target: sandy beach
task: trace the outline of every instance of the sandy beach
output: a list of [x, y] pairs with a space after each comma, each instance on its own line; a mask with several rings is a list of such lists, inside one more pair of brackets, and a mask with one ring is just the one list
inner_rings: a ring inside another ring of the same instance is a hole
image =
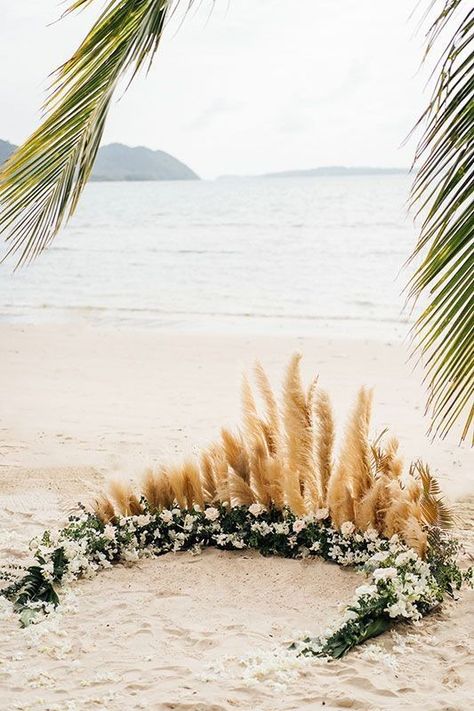
[[[115, 569], [75, 585], [60, 612], [48, 621], [22, 631], [12, 618], [2, 619], [0, 649], [0, 708], [5, 709], [266, 709], [318, 709], [322, 708], [463, 710], [470, 707], [473, 691], [474, 593], [464, 590], [461, 600], [423, 621], [420, 627], [402, 628], [358, 649], [341, 662], [289, 661], [284, 652], [296, 630], [316, 633], [337, 616], [339, 605], [349, 600], [362, 575], [327, 563], [270, 559], [251, 554], [208, 550], [200, 556], [178, 554]], [[46, 527], [58, 527], [78, 500], [87, 502], [114, 472], [137, 476], [145, 466], [195, 452], [216, 436], [221, 426], [238, 424], [241, 373], [259, 358], [277, 386], [286, 363], [295, 350], [302, 352], [305, 377], [319, 373], [320, 384], [331, 393], [340, 431], [360, 385], [375, 387], [373, 434], [387, 427], [399, 437], [405, 459], [426, 458], [461, 517], [459, 525], [468, 550], [473, 550], [474, 471], [471, 451], [453, 438], [432, 442], [426, 435], [421, 378], [402, 345], [371, 341], [255, 336], [172, 335], [148, 331], [51, 325], [2, 325], [0, 329], [1, 388], [0, 413], [0, 538], [2, 559], [26, 556], [27, 541]]]

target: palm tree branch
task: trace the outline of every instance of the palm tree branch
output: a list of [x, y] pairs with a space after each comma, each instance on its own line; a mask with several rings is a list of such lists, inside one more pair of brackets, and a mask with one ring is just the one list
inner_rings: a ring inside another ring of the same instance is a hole
[[[426, 54], [430, 54], [453, 25], [448, 41], [436, 65], [437, 78], [431, 99], [417, 125], [424, 129], [416, 151], [415, 164], [419, 167], [412, 190], [412, 203], [423, 217], [419, 238], [411, 258], [417, 258], [418, 265], [410, 282], [409, 296], [414, 299], [426, 294], [429, 302], [417, 319], [414, 329], [418, 350], [424, 363], [429, 394], [427, 407], [432, 416], [431, 431], [445, 436], [460, 418], [465, 418], [460, 438], [465, 439], [472, 430], [474, 415], [474, 210], [474, 11], [467, 0], [444, 0], [441, 9], [428, 29]], [[430, 11], [439, 4], [432, 2]]]
[[[17, 266], [30, 261], [47, 247], [74, 210], [92, 169], [114, 93], [121, 78], [129, 73], [132, 80], [147, 60], [150, 64], [158, 48], [171, 0], [110, 0], [73, 56], [60, 67], [55, 74], [50, 93], [44, 107], [45, 119], [36, 131], [7, 161], [0, 172], [0, 230], [4, 233], [8, 246], [6, 257], [17, 254]], [[75, 0], [63, 14], [68, 14], [94, 2], [94, 0]]]

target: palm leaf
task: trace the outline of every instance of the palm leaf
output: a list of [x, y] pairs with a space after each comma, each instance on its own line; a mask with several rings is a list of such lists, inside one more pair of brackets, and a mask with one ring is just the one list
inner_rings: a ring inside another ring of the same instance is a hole
[[[427, 52], [431, 52], [441, 37], [448, 33], [449, 42], [438, 63], [439, 74], [431, 100], [419, 122], [425, 128], [416, 153], [415, 162], [419, 167], [412, 190], [412, 202], [417, 205], [417, 214], [424, 214], [420, 236], [412, 257], [422, 258], [410, 283], [410, 296], [416, 298], [423, 294], [428, 295], [428, 304], [416, 322], [417, 347], [424, 362], [429, 393], [428, 409], [432, 414], [431, 431], [444, 437], [461, 417], [464, 421], [461, 438], [465, 439], [474, 428], [474, 213], [474, 11], [469, 0], [443, 0], [441, 10], [430, 27], [427, 36]], [[432, 2], [430, 10], [438, 3]]]
[[[0, 229], [9, 245], [6, 256], [15, 255], [18, 266], [31, 260], [46, 248], [73, 212], [93, 166], [111, 101], [120, 79], [129, 71], [132, 80], [145, 61], [151, 63], [161, 38], [166, 17], [170, 9], [170, 0], [109, 0], [104, 10], [80, 46], [70, 59], [56, 71], [50, 95], [45, 104], [46, 118], [38, 129], [8, 160], [0, 173]], [[65, 14], [91, 4], [95, 0], [74, 0]]]
[[429, 467], [419, 460], [412, 465], [410, 473], [415, 477], [417, 474], [422, 486], [421, 507], [423, 517], [425, 522], [430, 526], [437, 526], [443, 528], [448, 528], [452, 526], [454, 521], [454, 514], [451, 508], [445, 502], [441, 492], [441, 488], [437, 480], [431, 475]]

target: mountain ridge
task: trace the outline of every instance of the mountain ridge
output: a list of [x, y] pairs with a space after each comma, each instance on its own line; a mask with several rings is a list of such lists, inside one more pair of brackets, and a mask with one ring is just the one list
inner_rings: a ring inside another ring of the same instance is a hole
[[[118, 181], [128, 182], [134, 181], [187, 180], [200, 180], [199, 176], [187, 165], [170, 154], [160, 150], [155, 151], [143, 146], [130, 147], [120, 143], [112, 143], [101, 147], [98, 152], [90, 180], [95, 182]], [[18, 147], [6, 141], [0, 139], [0, 166]]]

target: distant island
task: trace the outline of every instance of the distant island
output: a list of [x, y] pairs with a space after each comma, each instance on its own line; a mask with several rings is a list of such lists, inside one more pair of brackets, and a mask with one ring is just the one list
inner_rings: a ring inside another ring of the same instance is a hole
[[[118, 143], [112, 143], [99, 149], [91, 177], [92, 181], [149, 181], [172, 180], [199, 180], [199, 176], [185, 164], [166, 152], [158, 150], [154, 151], [145, 147], [131, 147]], [[16, 150], [16, 146], [6, 141], [0, 140], [0, 165]]]
[[322, 166], [317, 168], [311, 169], [291, 170], [253, 175], [222, 175], [217, 179], [226, 180], [255, 177], [256, 178], [278, 178], [332, 176], [385, 175], [398, 174], [409, 174], [409, 168], [401, 168], [391, 167], [387, 168], [371, 167]]
[[[154, 151], [145, 147], [131, 147], [118, 143], [113, 143], [104, 146], [99, 149], [91, 177], [91, 181], [149, 181], [172, 180], [200, 180], [199, 176], [185, 164], [166, 152], [158, 150]], [[253, 175], [225, 175], [219, 176], [218, 180], [228, 180], [246, 178], [281, 178], [329, 176], [350, 176], [408, 174], [410, 169], [391, 167], [386, 168], [374, 167], [324, 166], [312, 169], [290, 170]], [[16, 146], [6, 141], [0, 139], [0, 165], [14, 152]]]

